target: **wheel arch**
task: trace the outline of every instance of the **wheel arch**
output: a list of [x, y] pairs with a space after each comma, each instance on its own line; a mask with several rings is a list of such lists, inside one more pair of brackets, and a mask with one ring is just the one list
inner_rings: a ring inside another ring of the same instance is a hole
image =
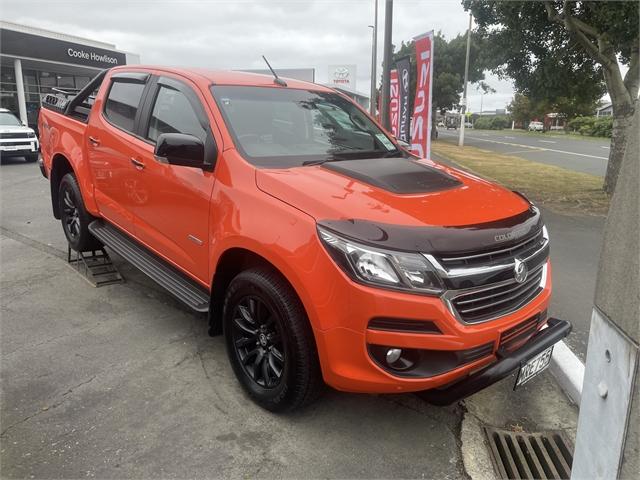
[[62, 178], [68, 173], [75, 173], [70, 161], [62, 154], [57, 153], [53, 156], [51, 164], [51, 172], [49, 177], [50, 181], [51, 197], [53, 214], [56, 219], [60, 219], [59, 198], [59, 189]]
[[211, 299], [209, 311], [210, 329], [211, 334], [221, 333], [222, 307], [226, 290], [233, 278], [241, 272], [248, 269], [261, 266], [269, 268], [276, 272], [289, 286], [298, 298], [306, 314], [309, 326], [313, 332], [313, 329], [309, 320], [309, 315], [302, 296], [294, 284], [281, 269], [272, 261], [260, 254], [254, 251], [244, 247], [231, 247], [224, 251], [219, 257], [212, 280], [211, 287]]

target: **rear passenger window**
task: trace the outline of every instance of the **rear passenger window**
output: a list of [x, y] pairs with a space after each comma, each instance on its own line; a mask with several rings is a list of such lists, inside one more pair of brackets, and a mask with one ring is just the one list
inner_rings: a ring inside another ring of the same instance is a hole
[[193, 135], [205, 142], [206, 133], [199, 120], [197, 115], [188, 99], [182, 92], [163, 86], [161, 86], [158, 92], [150, 119], [147, 137], [151, 140], [155, 142], [160, 134], [167, 133], [180, 133]]
[[115, 125], [129, 132], [133, 132], [135, 119], [145, 85], [140, 83], [129, 83], [116, 81], [112, 83], [107, 99], [105, 107], [105, 115]]

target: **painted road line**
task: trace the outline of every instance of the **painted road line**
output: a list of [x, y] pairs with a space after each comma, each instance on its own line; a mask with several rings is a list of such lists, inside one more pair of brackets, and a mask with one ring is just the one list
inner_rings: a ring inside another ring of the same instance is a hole
[[512, 155], [520, 153], [534, 153], [547, 151], [545, 149], [541, 148], [534, 148], [536, 149], [520, 150], [505, 152], [501, 152], [501, 154], [506, 155]]
[[511, 136], [504, 136], [505, 139], [515, 139], [515, 137]]
[[606, 149], [610, 149], [610, 146], [600, 146], [600, 148]]
[[539, 147], [527, 145], [508, 142], [503, 142], [495, 140], [486, 139], [475, 137], [468, 137], [475, 140], [512, 146], [520, 148], [525, 148], [535, 150], [543, 150], [552, 152], [557, 153], [580, 156], [585, 157], [606, 160], [608, 160], [608, 157], [604, 157], [580, 153], [567, 151], [548, 148], [543, 147]]
[[554, 141], [544, 140], [538, 140], [539, 142], [544, 143], [548, 143], [553, 144], [558, 143]]

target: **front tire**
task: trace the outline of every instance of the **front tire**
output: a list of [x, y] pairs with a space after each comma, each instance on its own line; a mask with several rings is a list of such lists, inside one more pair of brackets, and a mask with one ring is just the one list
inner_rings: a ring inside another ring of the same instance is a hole
[[95, 218], [86, 211], [76, 178], [73, 173], [68, 173], [62, 178], [59, 188], [59, 208], [61, 221], [64, 233], [71, 248], [77, 251], [89, 251], [101, 248], [101, 244], [88, 230], [89, 225]]
[[39, 158], [39, 154], [37, 153], [33, 154], [30, 154], [26, 156], [25, 157], [26, 162], [31, 163], [32, 163], [36, 162]]
[[226, 292], [223, 314], [223, 327], [229, 360], [236, 376], [247, 393], [259, 406], [271, 411], [290, 411], [311, 403], [322, 391], [323, 383], [314, 338], [302, 304], [288, 283], [276, 272], [269, 268], [259, 267], [242, 272], [233, 279]]

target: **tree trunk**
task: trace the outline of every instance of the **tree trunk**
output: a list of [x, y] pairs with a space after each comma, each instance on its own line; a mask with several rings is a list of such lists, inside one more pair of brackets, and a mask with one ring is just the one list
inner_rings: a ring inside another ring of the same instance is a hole
[[[608, 195], [612, 195], [616, 184], [621, 163], [626, 149], [627, 139], [630, 133], [635, 108], [638, 108], [638, 102], [614, 108], [613, 125], [609, 156], [603, 189]], [[635, 155], [636, 161], [638, 157]]]

